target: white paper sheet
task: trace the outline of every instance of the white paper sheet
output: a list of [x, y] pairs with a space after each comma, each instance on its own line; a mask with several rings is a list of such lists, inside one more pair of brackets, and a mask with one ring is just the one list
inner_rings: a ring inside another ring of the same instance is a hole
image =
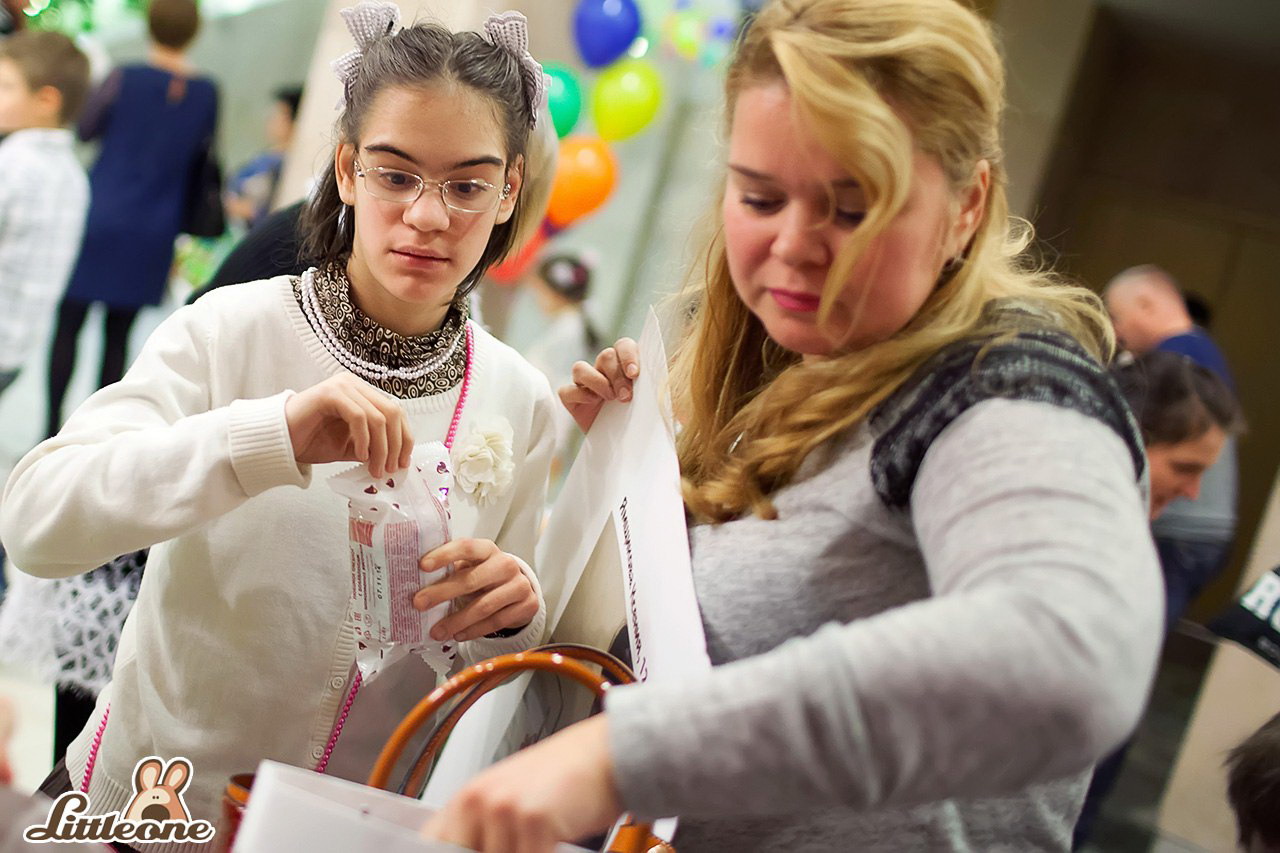
[[[234, 846], [235, 853], [287, 853], [291, 851], [310, 853], [463, 853], [464, 847], [421, 839], [417, 832], [433, 811], [419, 801], [307, 770], [266, 760], [259, 765], [247, 807]], [[561, 843], [556, 853], [587, 853], [581, 848]]]
[[[624, 607], [635, 669], [642, 679], [660, 681], [708, 671], [710, 663], [693, 585], [668, 386], [667, 360], [656, 315], [651, 310], [639, 342], [641, 371], [630, 403], [607, 402], [586, 437], [564, 484], [538, 546], [536, 565], [548, 608], [548, 636], [553, 634], [602, 534], [614, 536], [623, 577]], [[495, 739], [505, 732], [519, 710], [527, 678], [488, 695], [463, 718], [442, 755], [423, 799], [430, 803], [442, 804], [470, 777], [493, 760]], [[670, 825], [654, 827], [660, 836]]]

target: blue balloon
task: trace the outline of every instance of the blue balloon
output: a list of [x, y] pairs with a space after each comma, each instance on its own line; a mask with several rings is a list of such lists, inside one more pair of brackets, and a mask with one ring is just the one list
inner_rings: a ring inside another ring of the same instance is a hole
[[585, 64], [590, 67], [597, 68], [611, 64], [624, 55], [641, 32], [641, 19], [639, 10], [634, 0], [581, 0], [575, 12], [574, 25], [575, 36], [579, 51]]

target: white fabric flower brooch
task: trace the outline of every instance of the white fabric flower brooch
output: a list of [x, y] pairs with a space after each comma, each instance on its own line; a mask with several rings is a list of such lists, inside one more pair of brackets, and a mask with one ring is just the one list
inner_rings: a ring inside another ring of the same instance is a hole
[[512, 483], [514, 466], [512, 446], [513, 432], [509, 422], [501, 417], [477, 426], [465, 438], [454, 445], [451, 454], [456, 485], [478, 503], [483, 504], [504, 494]]

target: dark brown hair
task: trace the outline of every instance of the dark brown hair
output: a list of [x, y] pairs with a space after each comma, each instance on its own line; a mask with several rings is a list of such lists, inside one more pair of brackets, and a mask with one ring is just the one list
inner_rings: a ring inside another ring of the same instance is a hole
[[66, 35], [49, 31], [31, 31], [23, 30], [0, 42], [0, 58], [9, 59], [17, 66], [32, 92], [50, 85], [61, 94], [62, 103], [59, 118], [62, 125], [71, 122], [79, 112], [87, 96], [90, 78], [89, 60]]
[[1252, 735], [1229, 752], [1225, 763], [1228, 779], [1228, 799], [1236, 816], [1240, 845], [1248, 850], [1256, 837], [1269, 849], [1280, 846], [1280, 714], [1277, 714]]
[[1244, 430], [1244, 419], [1237, 399], [1226, 383], [1212, 372], [1182, 354], [1157, 350], [1152, 351], [1117, 369], [1114, 374], [1139, 424], [1145, 444], [1175, 444], [1201, 437], [1213, 424], [1230, 434], [1238, 434]]
[[[454, 32], [434, 23], [419, 23], [379, 40], [364, 53], [354, 78], [345, 89], [345, 107], [336, 124], [338, 142], [358, 143], [368, 111], [381, 91], [397, 86], [420, 87], [442, 81], [464, 85], [490, 100], [505, 135], [507, 165], [526, 152], [534, 110], [525, 93], [526, 71], [513, 55], [472, 32]], [[302, 256], [317, 264], [343, 262], [351, 251], [354, 235], [354, 216], [344, 215], [332, 157], [300, 221], [303, 235]], [[458, 296], [465, 295], [477, 284], [486, 270], [508, 254], [525, 206], [519, 195], [511, 218], [495, 226], [479, 262], [459, 285]]]
[[148, 28], [152, 40], [165, 47], [175, 50], [183, 50], [195, 39], [200, 26], [200, 18], [198, 8], [194, 0], [152, 0], [148, 9]]
[[273, 95], [274, 101], [283, 105], [288, 111], [290, 119], [296, 121], [299, 108], [303, 92], [302, 86], [288, 86], [276, 90]]

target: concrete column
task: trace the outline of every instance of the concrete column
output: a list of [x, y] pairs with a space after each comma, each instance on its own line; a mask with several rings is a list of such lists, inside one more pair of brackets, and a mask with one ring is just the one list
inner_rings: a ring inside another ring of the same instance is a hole
[[993, 5], [992, 21], [1002, 42], [1006, 60], [1008, 106], [1005, 119], [1005, 142], [1006, 164], [1010, 180], [1009, 193], [1011, 213], [1034, 220], [1033, 203], [1038, 196], [1077, 78], [1097, 10], [1095, 0], [1019, 0], [1015, 2], [978, 4], [988, 13]]

